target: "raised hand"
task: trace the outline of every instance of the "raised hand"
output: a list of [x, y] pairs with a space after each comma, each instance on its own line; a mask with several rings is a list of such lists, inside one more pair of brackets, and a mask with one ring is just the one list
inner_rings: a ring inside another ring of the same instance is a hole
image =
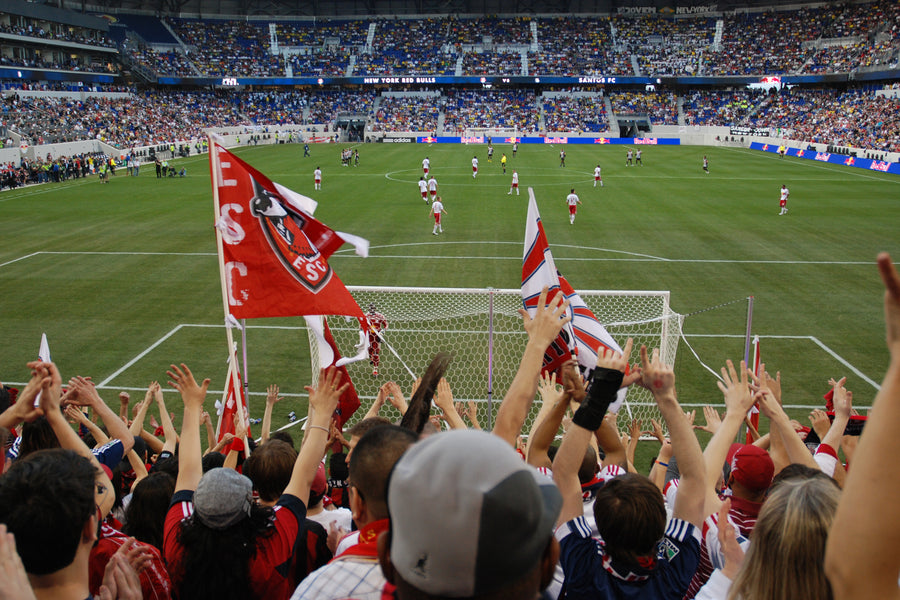
[[276, 384], [272, 384], [267, 387], [267, 395], [266, 400], [267, 404], [273, 406], [277, 403], [284, 399], [282, 396], [279, 396], [279, 386]]
[[349, 386], [349, 382], [341, 384], [342, 373], [334, 367], [327, 367], [329, 368], [320, 370], [319, 380], [319, 384], [317, 388], [313, 388], [309, 386], [304, 386], [309, 395], [309, 401], [310, 409], [319, 414], [323, 412], [330, 417], [336, 408], [340, 397]]
[[675, 383], [675, 377], [674, 370], [660, 359], [659, 349], [654, 349], [649, 357], [647, 347], [642, 345], [640, 352], [642, 368], [642, 377], [641, 384], [650, 391], [657, 398], [671, 395], [674, 399]]
[[754, 404], [748, 379], [749, 373], [744, 360], [740, 361], [740, 378], [731, 360], [726, 360], [726, 367], [721, 368], [722, 380], [716, 383], [723, 394], [727, 412], [743, 416]]
[[[185, 363], [181, 363], [180, 368], [174, 364], [170, 365], [171, 370], [167, 370], [167, 375], [170, 379], [168, 384], [180, 392], [186, 408], [195, 408], [202, 410], [203, 405], [210, 382], [208, 378], [204, 379], [202, 383], [198, 385], [192, 373]], [[160, 390], [159, 396], [162, 395]]]
[[534, 318], [531, 317], [525, 309], [519, 309], [519, 313], [523, 319], [523, 326], [531, 340], [545, 347], [555, 340], [563, 326], [571, 320], [571, 316], [567, 314], [569, 303], [564, 297], [562, 293], [556, 293], [551, 300], [547, 302], [548, 288], [544, 287], [539, 296]]
[[714, 407], [708, 405], [704, 405], [703, 410], [704, 416], [706, 423], [705, 425], [694, 425], [694, 429], [696, 429], [704, 431], [714, 435], [722, 425], [721, 417]]

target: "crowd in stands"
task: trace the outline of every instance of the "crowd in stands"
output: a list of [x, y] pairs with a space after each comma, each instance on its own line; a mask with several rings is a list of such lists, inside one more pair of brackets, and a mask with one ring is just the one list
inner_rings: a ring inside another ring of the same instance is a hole
[[505, 75], [518, 76], [522, 74], [522, 58], [520, 53], [502, 52], [466, 52], [463, 56], [463, 75]]
[[[280, 387], [269, 385], [259, 440], [248, 435], [248, 416], [237, 411], [233, 426], [216, 433], [209, 381], [183, 363], [167, 368], [167, 383], [181, 398], [166, 398], [156, 381], [134, 405], [125, 391], [109, 404], [89, 377], [61, 371], [54, 362], [27, 362], [28, 382], [20, 389], [0, 385], [0, 538], [4, 597], [26, 600], [64, 597], [301, 600], [523, 599], [644, 598], [813, 600], [897, 597], [900, 555], [893, 549], [900, 527], [893, 508], [900, 482], [884, 475], [885, 464], [900, 451], [900, 276], [887, 252], [878, 256], [889, 363], [867, 415], [858, 415], [861, 395], [845, 388], [846, 378], [828, 380], [828, 399], [809, 414], [810, 428], [791, 420], [782, 406], [782, 376], [725, 361], [718, 384], [723, 410], [705, 406], [701, 425], [679, 405], [675, 370], [660, 359], [660, 351], [624, 342], [622, 352], [602, 348], [586, 385], [575, 360], [561, 361], [554, 375], [541, 374], [545, 353], [571, 318], [561, 293], [548, 301], [546, 287], [522, 322], [528, 338], [510, 386], [503, 395], [490, 432], [483, 430], [475, 406], [454, 402], [449, 354], [438, 353], [409, 393], [394, 382], [384, 383], [365, 415], [353, 415], [341, 398], [351, 385], [335, 367], [323, 368], [309, 391], [307, 424], [297, 434], [270, 430]], [[660, 414], [648, 433], [640, 420], [617, 424], [620, 391], [633, 385], [647, 389]], [[649, 466], [635, 464], [636, 448], [642, 443], [656, 455]], [[757, 403], [767, 432], [761, 435], [746, 414]], [[401, 416], [395, 422], [381, 414], [386, 406]], [[525, 427], [533, 407], [538, 416]]]
[[528, 53], [529, 67], [529, 74], [573, 76], [584, 75], [634, 75], [634, 70], [631, 63], [630, 53], [616, 50], [613, 43], [608, 18], [585, 18], [557, 17], [536, 19], [540, 51]]
[[514, 129], [523, 132], [537, 132], [539, 128], [539, 114], [535, 93], [531, 91], [499, 91], [481, 92], [454, 90], [442, 96], [444, 117], [444, 131], [462, 133], [469, 128], [481, 128], [492, 127]]
[[307, 54], [298, 54], [290, 55], [289, 62], [294, 77], [325, 76], [341, 77], [347, 75], [347, 68], [350, 60], [347, 55], [337, 52], [324, 51]]
[[26, 17], [18, 17], [19, 24], [5, 23], [0, 23], [0, 33], [48, 40], [68, 42], [108, 48], [114, 48], [115, 44], [106, 34], [99, 30], [72, 27], [54, 23], [49, 23]]
[[750, 112], [761, 100], [761, 94], [743, 90], [695, 90], [684, 96], [684, 119], [686, 125], [720, 125], [727, 126], [744, 123]]
[[553, 98], [547, 98], [543, 99], [544, 123], [544, 128], [548, 133], [577, 131], [602, 132], [609, 130], [609, 124], [604, 99], [600, 97], [576, 97], [558, 96]]
[[434, 97], [402, 96], [398, 97], [383, 97], [376, 111], [370, 129], [374, 132], [405, 131], [430, 132], [436, 131], [439, 114], [439, 108], [436, 104]]
[[283, 73], [284, 67], [280, 57], [270, 54], [268, 33], [261, 26], [243, 21], [206, 21], [183, 19], [169, 19], [170, 24], [178, 36], [189, 48], [188, 58], [198, 67], [201, 73], [214, 76], [266, 76], [276, 73]]
[[[145, 91], [130, 94], [129, 98], [105, 99], [79, 93], [67, 98], [19, 97], [11, 87], [0, 103], [0, 124], [22, 135], [31, 145], [96, 138], [123, 148], [189, 139], [201, 135], [204, 127], [260, 126], [290, 124], [333, 124], [338, 113], [363, 114], [369, 119], [369, 131], [422, 131], [453, 135], [471, 128], [515, 128], [523, 132], [602, 132], [610, 130], [605, 99], [574, 96], [540, 97], [532, 90], [483, 90], [445, 89], [440, 96], [394, 98], [369, 90], [231, 92]], [[673, 92], [611, 92], [608, 97], [615, 114], [647, 114], [655, 125], [704, 125], [768, 127], [789, 139], [884, 151], [900, 151], [900, 99], [877, 96], [871, 87], [861, 86], [844, 91], [816, 88], [786, 88], [777, 94], [731, 89], [700, 89], [683, 92], [683, 122], [678, 119], [678, 99]], [[443, 113], [443, 129], [437, 126]]]
[[[596, 17], [457, 18], [285, 21], [165, 18], [183, 44], [181, 49], [156, 52], [146, 48], [126, 49], [130, 56], [158, 75], [271, 77], [285, 75], [288, 65], [282, 53], [286, 49], [294, 76], [393, 75], [452, 75], [461, 58], [464, 74], [521, 74], [525, 65], [527, 75], [603, 76], [730, 75], [843, 72], [879, 65], [896, 64], [900, 50], [900, 6], [893, 2], [882, 1], [828, 7], [728, 14], [720, 17], [655, 15]], [[5, 54], [1, 64], [71, 70], [107, 70], [111, 67], [89, 57], [54, 56], [51, 48], [40, 56], [23, 53]], [[115, 47], [101, 31], [71, 31], [63, 26], [51, 33], [33, 25], [5, 25], [7, 33]], [[718, 19], [724, 23], [721, 44], [714, 41]], [[275, 24], [274, 40], [269, 31], [269, 24]]]
[[618, 114], [624, 113], [633, 114], [648, 114], [653, 124], [666, 125], [678, 125], [678, 112], [674, 93], [650, 92], [643, 93], [625, 92], [614, 92], [609, 95], [614, 112]]
[[279, 45], [289, 47], [321, 47], [325, 46], [360, 47], [365, 45], [369, 26], [367, 21], [355, 20], [341, 20], [331, 21], [327, 19], [318, 19], [314, 21], [276, 22], [276, 33]]
[[790, 92], [768, 97], [751, 120], [754, 125], [785, 129], [787, 137], [841, 146], [852, 146], [881, 151], [900, 151], [900, 101], [857, 89], [841, 92], [834, 90], [795, 90]]
[[3, 121], [6, 126], [25, 136], [33, 145], [87, 139], [96, 139], [125, 148], [189, 139], [202, 135], [202, 128], [249, 124], [246, 118], [240, 115], [232, 102], [211, 92], [176, 92], [148, 91], [123, 99], [108, 99], [89, 97], [84, 100], [8, 96], [3, 99]]
[[372, 75], [399, 75], [403, 74], [436, 75], [454, 75], [457, 57], [446, 44], [441, 44], [442, 32], [447, 28], [444, 19], [426, 18], [417, 20], [379, 20], [371, 53], [358, 54], [354, 74], [359, 76]]

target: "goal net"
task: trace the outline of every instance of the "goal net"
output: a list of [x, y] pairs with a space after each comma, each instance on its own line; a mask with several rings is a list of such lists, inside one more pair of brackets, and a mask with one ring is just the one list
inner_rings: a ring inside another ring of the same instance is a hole
[[[381, 385], [389, 381], [397, 381], [408, 401], [415, 377], [421, 376], [436, 353], [449, 351], [453, 358], [446, 376], [456, 401], [466, 403], [471, 400], [475, 403], [481, 428], [492, 430], [498, 408], [515, 375], [527, 342], [527, 335], [517, 310], [523, 306], [519, 289], [403, 288], [347, 286], [364, 312], [373, 307], [388, 322], [382, 333], [385, 341], [379, 344], [377, 377], [369, 360], [346, 365], [360, 398], [361, 407], [350, 420], [350, 425], [360, 420], [372, 404]], [[668, 291], [579, 291], [580, 296], [613, 337], [623, 346], [628, 337], [634, 338], [634, 351], [628, 362], [638, 362], [640, 344], [660, 349], [661, 359], [669, 365], [674, 364], [683, 317], [670, 310]], [[642, 388], [632, 385], [620, 413], [619, 426], [625, 428], [631, 418], [640, 418], [646, 423], [660, 416], [650, 393]], [[359, 340], [359, 328], [355, 319], [330, 317], [329, 326], [341, 352], [348, 356]], [[313, 378], [318, 376], [317, 344], [311, 339]], [[399, 413], [386, 403], [380, 414], [394, 420], [399, 419]], [[538, 409], [537, 401], [522, 432], [527, 433]]]

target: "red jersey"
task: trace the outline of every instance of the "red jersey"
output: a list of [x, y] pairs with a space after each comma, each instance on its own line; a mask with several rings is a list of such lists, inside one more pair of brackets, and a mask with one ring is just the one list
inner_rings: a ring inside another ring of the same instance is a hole
[[[106, 567], [113, 554], [129, 539], [127, 535], [103, 522], [101, 528], [98, 542], [91, 551], [89, 561], [89, 587], [92, 595], [97, 596], [101, 585]], [[172, 587], [169, 575], [159, 551], [154, 546], [138, 541], [137, 543], [149, 551], [152, 556], [150, 563], [139, 574], [143, 599], [148, 600], [167, 600], [171, 598]]]

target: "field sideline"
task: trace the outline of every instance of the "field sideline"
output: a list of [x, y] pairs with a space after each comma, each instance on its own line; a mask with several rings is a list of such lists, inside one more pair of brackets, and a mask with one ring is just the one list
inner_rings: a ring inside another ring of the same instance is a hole
[[[900, 259], [900, 177], [728, 148], [694, 147], [644, 147], [644, 166], [624, 167], [625, 148], [567, 146], [567, 167], [559, 167], [558, 146], [521, 145], [514, 159], [509, 146], [496, 145], [493, 163], [487, 162], [486, 146], [360, 145], [361, 167], [341, 167], [338, 144], [312, 146], [312, 157], [304, 159], [299, 145], [235, 149], [236, 153], [277, 182], [319, 201], [316, 217], [334, 228], [369, 238], [372, 255], [364, 260], [343, 249], [331, 259], [336, 272], [347, 285], [518, 288], [528, 188], [533, 186], [557, 265], [577, 289], [670, 290], [673, 309], [688, 316], [683, 329], [702, 360], [717, 370], [726, 358], [742, 357], [748, 295], [754, 297], [753, 332], [763, 336], [763, 356], [770, 369], [783, 371], [786, 405], [819, 406], [830, 376], [846, 375], [857, 405], [869, 405], [886, 366], [880, 284], [874, 260], [881, 249]], [[20, 384], [28, 376], [23, 363], [35, 357], [41, 332], [47, 332], [54, 358], [65, 376], [91, 375], [112, 402], [118, 389], [130, 389], [135, 398], [150, 380], [163, 380], [168, 363], [185, 362], [199, 375], [213, 378], [212, 389], [222, 390], [226, 353], [206, 156], [175, 161], [189, 170], [187, 178], [157, 180], [148, 164], [136, 179], [120, 173], [104, 186], [94, 178], [0, 192], [0, 217], [5, 242], [0, 250], [0, 327], [6, 342], [0, 350], [0, 381]], [[269, 383], [278, 382], [286, 396], [301, 398], [310, 374], [306, 334], [299, 319], [256, 320], [248, 330], [251, 391], [257, 399]], [[712, 377], [682, 343], [676, 364], [681, 401], [687, 404], [722, 403]], [[420, 200], [416, 183], [427, 154], [448, 211], [442, 236], [432, 236], [428, 207]], [[564, 198], [573, 186], [583, 202], [573, 226], [569, 224]], [[789, 215], [777, 216], [780, 184], [790, 187]], [[507, 195], [512, 168], [519, 170], [522, 196]], [[604, 188], [592, 188], [592, 171], [597, 162], [603, 167]], [[312, 171], [323, 168], [323, 191], [313, 192]], [[478, 178], [472, 179], [470, 163], [473, 153], [481, 160]], [[499, 159], [504, 151], [510, 157], [507, 175], [501, 173]], [[287, 422], [285, 414], [295, 406], [276, 412], [275, 427]], [[702, 155], [710, 157], [710, 175], [701, 170]], [[261, 416], [263, 402], [254, 402], [250, 415]]]

